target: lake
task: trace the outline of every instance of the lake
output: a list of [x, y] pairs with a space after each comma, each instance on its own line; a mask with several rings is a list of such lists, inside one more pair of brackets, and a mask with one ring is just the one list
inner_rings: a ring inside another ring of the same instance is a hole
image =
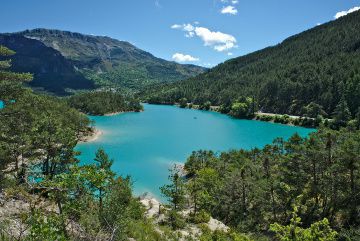
[[97, 128], [104, 133], [100, 138], [93, 142], [78, 144], [77, 150], [81, 151], [80, 160], [85, 164], [93, 161], [96, 150], [102, 146], [112, 159], [114, 159], [113, 170], [120, 175], [131, 175], [135, 194], [140, 195], [146, 192], [161, 200], [159, 187], [167, 183], [168, 171], [174, 163], [184, 163], [192, 151], [203, 149], [217, 151], [226, 151], [232, 149], [260, 147], [271, 143], [277, 136], [287, 139], [295, 133], [305, 136], [315, 130], [304, 128], [251, 120], [238, 120], [225, 115], [213, 112], [180, 108], [173, 106], [156, 105], [144, 104], [144, 112], [136, 113], [126, 113], [113, 116], [90, 116]]

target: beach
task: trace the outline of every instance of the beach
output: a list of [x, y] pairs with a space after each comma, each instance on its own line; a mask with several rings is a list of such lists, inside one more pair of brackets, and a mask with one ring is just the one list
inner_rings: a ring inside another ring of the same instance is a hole
[[103, 133], [101, 130], [94, 128], [93, 128], [92, 132], [89, 132], [89, 135], [83, 136], [79, 138], [79, 141], [83, 143], [96, 141]]

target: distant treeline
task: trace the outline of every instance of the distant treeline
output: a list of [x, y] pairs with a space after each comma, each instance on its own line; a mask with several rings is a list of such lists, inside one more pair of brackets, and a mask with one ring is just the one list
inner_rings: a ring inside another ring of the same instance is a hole
[[84, 113], [92, 115], [103, 115], [112, 113], [133, 111], [138, 112], [142, 110], [143, 108], [139, 101], [135, 99], [128, 97], [124, 97], [123, 95], [109, 91], [99, 91], [95, 92], [88, 92], [74, 95], [68, 98], [67, 101], [70, 106]]

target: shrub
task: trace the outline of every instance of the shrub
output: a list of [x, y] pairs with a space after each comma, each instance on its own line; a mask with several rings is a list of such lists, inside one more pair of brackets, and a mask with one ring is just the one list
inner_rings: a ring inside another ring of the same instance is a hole
[[170, 210], [168, 214], [168, 220], [173, 230], [181, 229], [185, 227], [186, 226], [186, 222], [183, 216], [174, 210]]
[[206, 102], [202, 104], [201, 104], [199, 108], [202, 110], [209, 110], [211, 106], [211, 102], [208, 101]]
[[209, 216], [211, 215], [206, 212], [207, 211], [201, 210], [192, 217], [192, 221], [196, 224], [204, 223], [208, 223], [209, 222], [211, 217]]
[[179, 104], [180, 108], [186, 108], [187, 106], [187, 102], [188, 102], [186, 98], [182, 98], [179, 100]]

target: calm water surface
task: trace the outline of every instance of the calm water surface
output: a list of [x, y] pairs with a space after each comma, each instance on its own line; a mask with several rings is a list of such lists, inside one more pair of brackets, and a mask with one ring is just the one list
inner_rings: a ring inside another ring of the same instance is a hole
[[145, 111], [140, 113], [129, 113], [106, 117], [89, 117], [95, 121], [95, 126], [103, 132], [102, 136], [94, 142], [78, 144], [77, 149], [82, 152], [80, 159], [83, 163], [89, 163], [94, 159], [94, 154], [99, 147], [103, 147], [109, 155], [114, 160], [113, 169], [119, 175], [131, 175], [134, 182], [134, 191], [137, 196], [145, 192], [161, 199], [159, 188], [167, 182], [168, 170], [174, 163], [183, 163], [193, 150], [205, 149], [217, 151], [225, 151], [231, 149], [259, 147], [269, 144], [277, 137], [288, 138], [296, 132], [304, 137], [314, 130], [310, 129], [250, 120], [238, 120], [218, 113], [195, 110], [183, 109], [172, 106], [152, 105], [144, 104]]

